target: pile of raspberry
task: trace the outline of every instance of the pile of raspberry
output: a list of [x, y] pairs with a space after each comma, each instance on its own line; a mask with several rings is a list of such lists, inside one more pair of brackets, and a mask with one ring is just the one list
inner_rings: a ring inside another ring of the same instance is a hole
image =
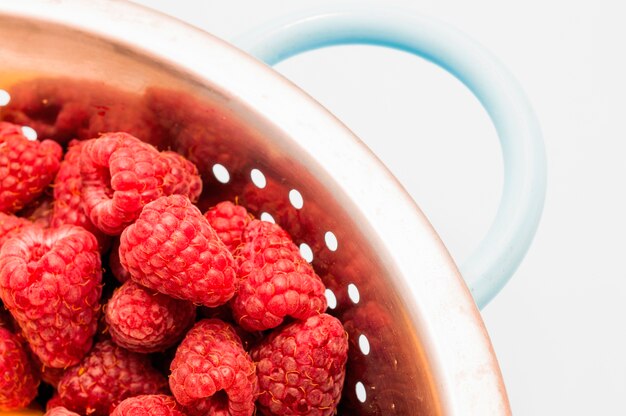
[[52, 140], [30, 140], [16, 124], [0, 121], [0, 357], [0, 412], [30, 407], [52, 415], [254, 415], [335, 415], [344, 382], [348, 349], [348, 337], [340, 321], [326, 312], [325, 285], [281, 226], [255, 219], [244, 207], [225, 200], [203, 213], [195, 205], [202, 191], [202, 182], [195, 165], [177, 153], [161, 150], [124, 132], [106, 133], [90, 139], [61, 144]]

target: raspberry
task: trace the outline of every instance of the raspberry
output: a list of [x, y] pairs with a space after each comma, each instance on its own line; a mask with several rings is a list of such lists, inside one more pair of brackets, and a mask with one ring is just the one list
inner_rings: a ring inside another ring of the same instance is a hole
[[111, 416], [185, 416], [181, 406], [177, 404], [172, 396], [162, 395], [143, 395], [127, 398], [119, 404], [111, 414]]
[[119, 251], [120, 241], [117, 237], [112, 244], [111, 250], [109, 254], [109, 268], [114, 276], [120, 283], [124, 283], [130, 279], [130, 273], [122, 266], [120, 262]]
[[82, 201], [82, 183], [80, 171], [80, 165], [82, 145], [85, 142], [72, 141], [62, 161], [54, 183], [54, 199], [51, 223], [51, 227], [58, 227], [65, 224], [81, 226], [94, 235], [97, 239], [100, 245], [101, 251], [105, 251], [109, 244], [109, 237], [96, 228], [84, 211]]
[[17, 127], [9, 123], [0, 122], [0, 211], [8, 213], [16, 212], [30, 202], [38, 198], [54, 178], [59, 167], [62, 151], [61, 147], [56, 142], [45, 140], [41, 142], [28, 140], [21, 132], [16, 132]]
[[18, 234], [22, 230], [27, 227], [32, 226], [32, 222], [24, 218], [18, 217], [13, 215], [0, 212], [0, 250], [2, 247], [3, 243], [9, 239], [13, 236]]
[[125, 269], [129, 271], [133, 280], [142, 285], [178, 299], [183, 299], [207, 306], [214, 307], [227, 302], [233, 295], [236, 289], [235, 260], [201, 213], [185, 196], [179, 195], [166, 196], [146, 205], [136, 222], [125, 229], [121, 236], [119, 252], [121, 263]]
[[239, 261], [238, 276], [240, 280], [239, 291], [231, 302], [234, 319], [246, 330], [263, 330], [276, 327], [281, 324], [287, 315], [300, 320], [324, 312], [327, 305], [324, 294], [325, 288], [320, 278], [315, 273], [312, 267], [301, 256], [297, 247], [286, 232], [278, 225], [253, 219], [244, 230], [241, 244], [234, 255]]
[[254, 414], [257, 385], [254, 364], [243, 348], [240, 340], [231, 326], [217, 319], [206, 319], [198, 322], [188, 333], [178, 348], [170, 367], [171, 373], [169, 380], [171, 391], [178, 402], [192, 409], [197, 405], [207, 409], [215, 409], [224, 408], [220, 404], [226, 402], [230, 416], [248, 416]]
[[256, 364], [260, 393], [258, 400], [258, 408], [263, 415], [283, 415], [288, 414], [297, 415], [334, 415], [340, 398], [345, 376], [345, 368], [348, 351], [348, 338], [339, 320], [326, 314], [309, 317], [305, 322], [296, 322], [272, 332], [269, 337], [253, 350], [251, 354]]
[[31, 362], [25, 349], [20, 339], [6, 328], [0, 327], [0, 411], [5, 410], [19, 409], [28, 405], [36, 396], [39, 383], [39, 376]]
[[5, 242], [0, 253], [0, 297], [18, 323], [31, 348], [45, 366], [63, 368], [77, 363], [91, 347], [93, 336], [96, 330], [101, 290], [101, 265], [96, 238], [81, 227], [63, 226], [56, 229], [45, 230], [38, 227], [30, 227]]
[[44, 416], [80, 416], [79, 414], [71, 411], [61, 406], [57, 406], [45, 412]]
[[233, 252], [241, 242], [242, 233], [247, 224], [251, 221], [251, 217], [243, 206], [236, 205], [229, 201], [219, 202], [215, 207], [208, 210], [204, 215], [211, 225], [216, 231], [219, 237], [229, 250]]
[[126, 133], [107, 133], [96, 139], [89, 140], [82, 146], [81, 159], [82, 196], [85, 211], [94, 225], [107, 234], [112, 235], [119, 235], [123, 229], [137, 218], [146, 204], [164, 195], [184, 193], [193, 200], [197, 199], [201, 190], [201, 182], [194, 165], [170, 152], [160, 153], [153, 147]]
[[127, 281], [119, 288], [115, 292], [107, 304], [106, 311], [106, 320], [109, 327], [109, 332], [114, 342], [131, 351], [146, 353], [162, 351], [173, 345], [182, 338], [184, 333], [193, 323], [195, 319], [195, 306], [189, 302], [175, 299], [160, 293], [155, 293], [131, 281]]
[[69, 369], [59, 383], [58, 391], [62, 405], [70, 410], [83, 414], [96, 416], [109, 414], [118, 403], [129, 397], [145, 394], [155, 394], [165, 392], [167, 388], [167, 380], [151, 366], [148, 356], [128, 351], [110, 341], [104, 341], [95, 345], [91, 352], [77, 365]]

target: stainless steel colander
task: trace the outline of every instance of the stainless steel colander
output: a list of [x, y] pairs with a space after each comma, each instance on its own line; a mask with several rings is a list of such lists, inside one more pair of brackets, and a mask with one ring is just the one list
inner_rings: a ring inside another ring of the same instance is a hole
[[[158, 115], [171, 140], [166, 145], [186, 155], [200, 167], [206, 189], [200, 204], [205, 207], [224, 199], [238, 199], [262, 219], [279, 223], [286, 228], [327, 285], [330, 312], [341, 318], [350, 336], [350, 359], [340, 414], [365, 415], [503, 415], [511, 413], [494, 352], [472, 296], [435, 231], [395, 178], [351, 132], [320, 105], [264, 64], [221, 40], [168, 17], [119, 1], [28, 0], [0, 3], [0, 88], [8, 91], [17, 83], [35, 79], [72, 78], [75, 82], [117, 88], [140, 97], [141, 102]], [[323, 18], [303, 20], [286, 31], [264, 30], [241, 40], [241, 46], [272, 63], [298, 52], [329, 44], [362, 41], [398, 47], [425, 55], [450, 70], [470, 70], [470, 74], [456, 73], [473, 86], [495, 121], [500, 134], [524, 136], [505, 145], [505, 191], [502, 206], [491, 235], [489, 255], [467, 269], [479, 270], [482, 283], [470, 282], [482, 304], [503, 285], [498, 273], [508, 277], [525, 251], [536, 228], [543, 200], [541, 146], [524, 138], [535, 135], [537, 128], [515, 89], [489, 91], [480, 87], [489, 77], [502, 75], [486, 56], [468, 68], [472, 43], [468, 43], [455, 52], [443, 49], [445, 42], [455, 41], [455, 32], [421, 20], [413, 25], [395, 16], [395, 25], [382, 27], [380, 21], [393, 16], [359, 17], [348, 22], [345, 13]], [[339, 23], [348, 25], [341, 35], [331, 36], [328, 29]], [[490, 81], [504, 89], [509, 80], [495, 78]], [[397, 40], [411, 32], [412, 39], [404, 43]], [[510, 242], [523, 229], [521, 243]], [[526, 175], [535, 166], [540, 174]], [[506, 164], [513, 156], [517, 163]], [[365, 36], [367, 28], [376, 30]]]

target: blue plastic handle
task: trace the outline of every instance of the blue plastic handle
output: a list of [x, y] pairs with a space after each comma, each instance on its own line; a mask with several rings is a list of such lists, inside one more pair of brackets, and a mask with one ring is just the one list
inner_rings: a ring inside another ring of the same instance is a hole
[[274, 22], [248, 34], [234, 43], [271, 66], [303, 52], [329, 46], [349, 44], [364, 44], [384, 46], [409, 52], [429, 60], [453, 74], [473, 92], [485, 108], [496, 128], [500, 140], [504, 165], [504, 180], [502, 197], [496, 217], [485, 238], [460, 269], [479, 307], [483, 307], [501, 290], [520, 264], [530, 245], [538, 227], [544, 203], [546, 186], [546, 170], [545, 151], [539, 125], [524, 93], [512, 75], [485, 49], [462, 33], [447, 25], [432, 19], [381, 6], [359, 6], [351, 10], [314, 12], [305, 16], [293, 17]]

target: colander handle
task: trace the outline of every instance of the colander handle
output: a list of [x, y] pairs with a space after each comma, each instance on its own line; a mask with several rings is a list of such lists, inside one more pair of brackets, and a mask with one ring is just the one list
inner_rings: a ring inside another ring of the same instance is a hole
[[461, 267], [461, 271], [479, 307], [486, 305], [508, 281], [523, 259], [537, 230], [545, 199], [546, 179], [545, 151], [539, 124], [522, 90], [514, 78], [488, 51], [459, 31], [438, 21], [381, 6], [359, 6], [355, 9], [328, 12], [323, 11], [277, 21], [248, 34], [235, 43], [253, 55], [271, 65], [303, 52], [329, 46], [351, 44], [364, 44], [384, 46], [409, 52], [431, 61], [454, 75], [471, 90], [484, 106], [496, 128], [500, 140], [504, 165], [504, 180], [502, 196], [496, 217], [486, 236], [469, 258]]

